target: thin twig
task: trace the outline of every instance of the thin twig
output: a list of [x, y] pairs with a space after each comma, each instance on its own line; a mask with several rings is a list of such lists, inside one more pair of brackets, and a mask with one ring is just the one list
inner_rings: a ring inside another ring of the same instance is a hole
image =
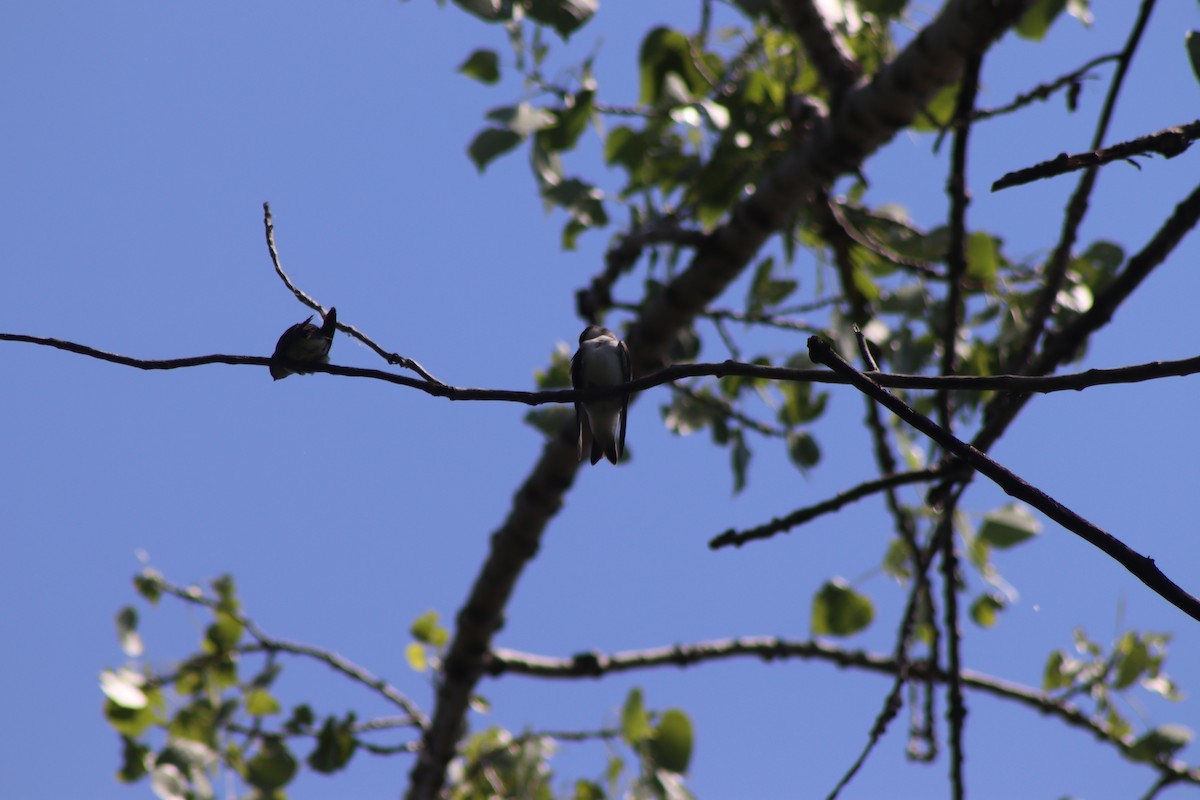
[[973, 112], [966, 124], [984, 120], [1015, 111], [1036, 101], [1048, 99], [1055, 92], [1065, 87], [1076, 87], [1079, 83], [1092, 69], [1110, 61], [1117, 61], [1121, 54], [1108, 54], [1093, 59], [1077, 69], [1048, 83], [1040, 84], [1027, 92], [1017, 95], [1010, 103], [991, 109], [979, 109]]
[[992, 185], [992, 192], [1088, 168], [1095, 168], [1113, 161], [1124, 160], [1138, 166], [1132, 159], [1136, 156], [1160, 155], [1169, 160], [1187, 150], [1195, 139], [1200, 137], [1200, 119], [1188, 123], [1162, 130], [1103, 148], [1070, 155], [1063, 152], [1053, 159], [1005, 174]]
[[[275, 242], [273, 221], [268, 202], [263, 202], [264, 226], [269, 254], [276, 272], [287, 287], [300, 302], [324, 316], [326, 310], [306, 293], [294, 284], [282, 268]], [[439, 385], [446, 385], [428, 372], [417, 361], [395, 353], [389, 353], [356, 328], [339, 320], [336, 328], [359, 340], [390, 364], [414, 371], [428, 382]]]
[[144, 577], [151, 579], [159, 590], [189, 603], [220, 611], [238, 622], [251, 637], [267, 652], [280, 651], [317, 660], [371, 689], [403, 710], [414, 726], [423, 731], [428, 727], [428, 718], [418, 709], [416, 705], [390, 684], [334, 652], [303, 644], [275, 638], [267, 634], [251, 619], [235, 611], [222, 607], [218, 601], [204, 595], [196, 588], [186, 589], [170, 583], [157, 572], [151, 570], [143, 573]]
[[934, 481], [948, 474], [947, 469], [943, 467], [925, 469], [895, 474], [889, 474], [877, 479], [863, 482], [824, 501], [795, 511], [783, 517], [773, 519], [765, 524], [741, 531], [730, 529], [709, 540], [708, 548], [715, 550], [730, 546], [739, 547], [750, 541], [765, 539], [790, 530], [825, 514], [834, 513], [849, 504], [878, 493], [901, 486]]

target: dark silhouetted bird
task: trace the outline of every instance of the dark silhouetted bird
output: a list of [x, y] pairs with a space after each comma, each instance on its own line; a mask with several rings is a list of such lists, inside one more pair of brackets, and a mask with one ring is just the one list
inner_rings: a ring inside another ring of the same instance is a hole
[[[579, 336], [579, 348], [572, 358], [570, 374], [573, 387], [578, 390], [619, 385], [631, 381], [632, 369], [628, 348], [611, 330], [591, 324]], [[616, 465], [623, 452], [627, 419], [628, 394], [617, 397], [575, 404], [576, 413], [578, 454], [581, 461], [590, 440], [590, 462], [594, 465], [603, 457]]]
[[327, 363], [330, 350], [336, 327], [336, 309], [331, 307], [325, 315], [323, 323], [320, 327], [312, 324], [313, 315], [304, 321], [291, 326], [280, 336], [271, 359], [270, 372], [273, 379], [279, 380], [293, 373], [304, 374], [312, 372], [297, 366], [302, 363]]

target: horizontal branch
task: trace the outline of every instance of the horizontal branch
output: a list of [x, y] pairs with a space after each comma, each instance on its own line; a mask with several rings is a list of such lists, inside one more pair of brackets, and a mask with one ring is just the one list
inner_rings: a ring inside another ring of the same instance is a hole
[[[582, 653], [570, 658], [557, 658], [497, 648], [490, 652], [486, 661], [487, 673], [493, 676], [515, 674], [551, 679], [597, 678], [607, 674], [662, 667], [686, 667], [704, 662], [751, 656], [766, 661], [789, 659], [814, 660], [885, 675], [896, 675], [902, 667], [896, 657], [846, 649], [814, 641], [787, 640], [774, 637], [742, 637], [641, 650], [620, 652], [609, 655], [595, 652]], [[1126, 757], [1133, 759], [1132, 748], [1134, 741], [1132, 735], [1119, 736], [1102, 721], [1090, 718], [1079, 708], [1035, 689], [964, 668], [960, 676], [965, 687], [1003, 699], [1013, 701], [1093, 734], [1097, 739], [1115, 747]], [[947, 672], [924, 659], [903, 664], [911, 680], [946, 682], [950, 678]], [[1177, 760], [1152, 764], [1154, 768], [1179, 780], [1200, 784], [1200, 769]]]
[[1137, 552], [1118, 539], [1027, 482], [980, 451], [959, 439], [927, 417], [917, 412], [873, 380], [874, 372], [870, 377], [858, 371], [835, 353], [827, 342], [815, 336], [808, 339], [809, 353], [814, 362], [825, 364], [833, 371], [848, 378], [854, 387], [893, 412], [905, 422], [937, 443], [943, 450], [956, 456], [972, 469], [986, 476], [1010, 496], [1024, 501], [1114, 559], [1153, 591], [1196, 620], [1200, 620], [1200, 601], [1166, 576], [1155, 564], [1154, 560]]
[[[532, 406], [553, 403], [569, 403], [629, 394], [689, 377], [745, 377], [776, 381], [830, 384], [846, 384], [854, 382], [847, 377], [821, 369], [797, 369], [727, 361], [716, 363], [676, 364], [622, 385], [584, 391], [567, 390], [524, 391], [457, 387], [374, 369], [305, 362], [300, 365], [306, 371], [379, 380], [420, 390], [430, 395], [457, 401], [513, 402]], [[994, 391], [1020, 393], [1045, 393], [1080, 390], [1096, 386], [1141, 382], [1200, 373], [1200, 357], [1171, 361], [1157, 361], [1124, 367], [1086, 370], [1082, 372], [1050, 376], [999, 375], [995, 376], [930, 376], [872, 372], [872, 378], [878, 385], [890, 388], [956, 391]], [[142, 359], [109, 352], [66, 340], [0, 332], [0, 340], [27, 343], [54, 348], [121, 365], [146, 370], [166, 370], [216, 364], [269, 367], [272, 362], [268, 357], [219, 354], [167, 359]]]
[[1119, 160], [1131, 161], [1132, 157], [1157, 154], [1167, 158], [1171, 158], [1187, 150], [1193, 141], [1200, 136], [1200, 119], [1191, 122], [1139, 137], [1104, 148], [1071, 155], [1061, 153], [1053, 159], [1025, 168], [1008, 173], [993, 183], [991, 190], [995, 191]]

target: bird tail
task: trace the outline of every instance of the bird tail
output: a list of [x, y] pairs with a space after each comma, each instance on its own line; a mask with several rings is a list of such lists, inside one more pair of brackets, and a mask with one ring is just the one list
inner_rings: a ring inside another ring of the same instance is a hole
[[325, 316], [321, 330], [322, 336], [327, 339], [332, 339], [336, 329], [337, 319], [335, 307], [331, 307]]
[[593, 433], [590, 460], [592, 465], [596, 465], [601, 458], [605, 458], [611, 463], [615, 465], [618, 463], [619, 455], [616, 439], [610, 436], [603, 441]]

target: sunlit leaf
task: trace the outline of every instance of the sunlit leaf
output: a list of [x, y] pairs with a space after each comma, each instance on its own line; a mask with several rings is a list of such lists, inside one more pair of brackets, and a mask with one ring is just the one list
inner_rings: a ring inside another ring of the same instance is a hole
[[874, 620], [874, 606], [869, 598], [854, 591], [843, 578], [835, 578], [825, 583], [814, 597], [811, 616], [811, 624], [814, 635], [848, 636], [863, 630]]
[[652, 732], [648, 714], [645, 708], [641, 689], [635, 688], [629, 692], [622, 710], [621, 721], [621, 734], [625, 742], [631, 746], [636, 746], [651, 736]]
[[979, 540], [999, 549], [1010, 548], [1041, 533], [1042, 525], [1029, 511], [1024, 505], [1010, 504], [986, 514], [977, 534]]
[[499, 55], [493, 50], [481, 48], [473, 51], [463, 63], [459, 65], [458, 72], [483, 83], [491, 85], [496, 83], [500, 80], [499, 63]]
[[1194, 735], [1190, 729], [1180, 725], [1167, 724], [1154, 729], [1148, 732], [1134, 742], [1129, 751], [1129, 757], [1137, 761], [1150, 762], [1162, 762], [1168, 759], [1176, 752], [1190, 743]]
[[685, 773], [691, 758], [693, 744], [693, 733], [691, 721], [685, 713], [677, 709], [670, 709], [664, 712], [653, 732], [649, 743], [651, 756], [658, 766], [676, 773]]

